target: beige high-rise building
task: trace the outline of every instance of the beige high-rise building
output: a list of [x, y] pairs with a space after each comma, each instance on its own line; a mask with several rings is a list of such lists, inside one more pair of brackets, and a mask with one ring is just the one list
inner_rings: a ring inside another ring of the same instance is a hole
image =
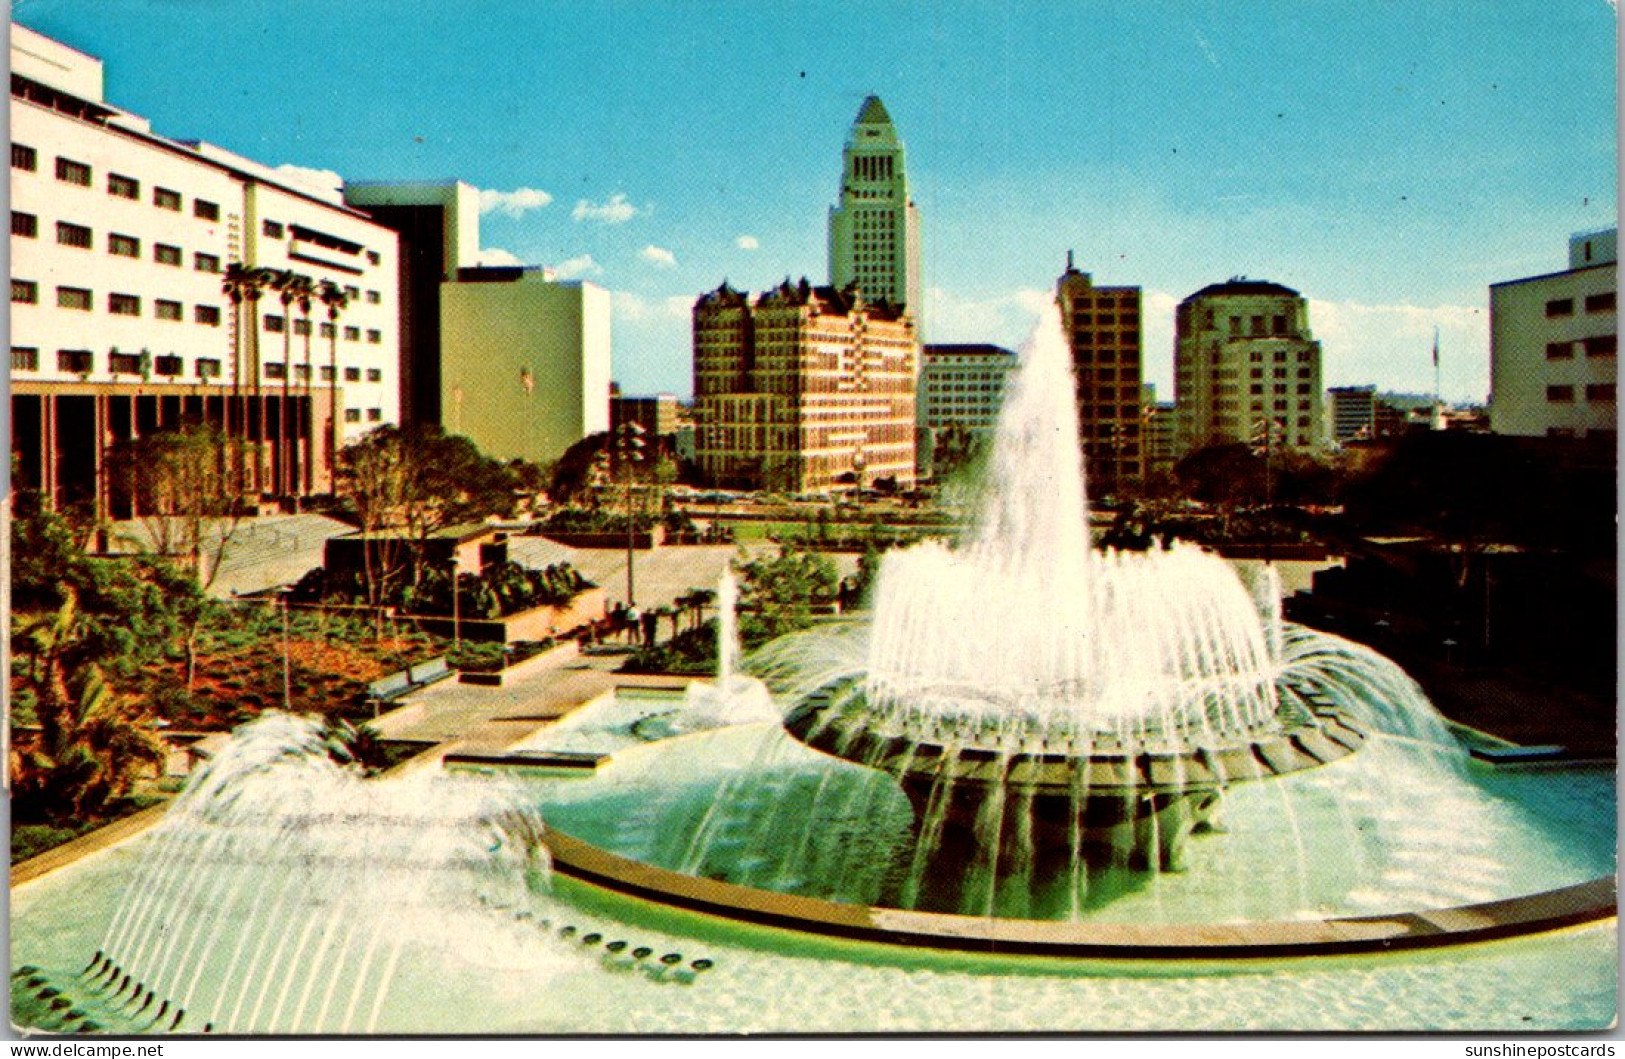
[[608, 430], [611, 374], [611, 312], [609, 292], [587, 281], [555, 281], [542, 267], [499, 267], [459, 268], [454, 281], [440, 284], [440, 406], [446, 431], [467, 437], [486, 455], [503, 460], [543, 461], [557, 458], [583, 436]]
[[1176, 314], [1175, 382], [1179, 441], [1181, 454], [1210, 445], [1241, 442], [1271, 446], [1278, 450], [1311, 452], [1325, 445], [1321, 349], [1310, 333], [1307, 302], [1298, 292], [1280, 284], [1239, 277], [1198, 290], [1181, 303]]
[[1076, 270], [1069, 253], [1067, 270], [1056, 284], [1064, 329], [1072, 352], [1081, 448], [1091, 493], [1103, 497], [1134, 490], [1143, 479], [1145, 469], [1141, 425], [1141, 288], [1132, 286], [1095, 286], [1089, 274]]
[[913, 319], [892, 306], [870, 304], [856, 291], [812, 286], [804, 278], [800, 284], [785, 283], [754, 298], [725, 284], [700, 298], [693, 310], [697, 453], [702, 472], [721, 487], [796, 492], [843, 491], [890, 483], [905, 488], [915, 483], [915, 418], [920, 349]]
[[842, 290], [855, 283], [869, 303], [885, 302], [914, 316], [917, 334], [923, 334], [923, 291], [921, 273], [921, 237], [918, 211], [910, 196], [905, 172], [904, 147], [882, 102], [871, 94], [863, 103], [843, 152], [840, 202], [830, 212], [830, 270], [832, 286]]

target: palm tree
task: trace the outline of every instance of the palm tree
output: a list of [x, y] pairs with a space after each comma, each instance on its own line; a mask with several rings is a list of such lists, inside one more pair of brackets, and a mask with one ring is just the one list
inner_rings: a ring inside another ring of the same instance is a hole
[[317, 287], [317, 297], [326, 306], [329, 320], [330, 356], [330, 394], [329, 420], [330, 462], [335, 468], [341, 444], [339, 409], [337, 402], [338, 384], [338, 371], [336, 347], [338, 330], [337, 321], [348, 302], [348, 296], [341, 286], [330, 280], [324, 278]]
[[161, 765], [166, 751], [162, 739], [107, 685], [100, 666], [84, 658], [82, 648], [92, 634], [83, 619], [75, 589], [64, 584], [61, 606], [20, 625], [17, 641], [30, 659], [25, 678], [33, 696], [39, 736], [26, 748], [13, 744], [10, 757], [14, 796], [52, 816], [82, 818], [102, 807], [108, 799], [125, 794], [144, 766]]
[[[258, 302], [264, 291], [270, 285], [273, 271], [266, 268], [254, 268], [238, 262], [228, 264], [222, 287], [232, 300], [239, 324], [233, 349], [234, 359], [233, 398], [235, 403], [241, 399], [242, 355], [242, 339], [245, 332], [249, 336], [248, 368], [253, 374], [253, 397], [256, 409], [257, 428], [254, 440], [254, 468], [253, 485], [256, 493], [263, 487], [263, 445], [265, 433], [265, 423], [259, 350], [259, 329]], [[240, 310], [245, 301], [249, 309], [246, 326], [242, 326]]]
[[[242, 368], [242, 305], [247, 297], [247, 292], [254, 284], [254, 270], [239, 262], [228, 263], [222, 282], [222, 289], [232, 302], [233, 312], [233, 351], [232, 391], [223, 411], [224, 431], [229, 445], [234, 439], [232, 425], [233, 409], [240, 407]], [[242, 476], [241, 447], [233, 445], [235, 456], [233, 460], [236, 487], [241, 493], [243, 485]]]
[[304, 409], [303, 414], [306, 425], [303, 434], [308, 439], [306, 454], [303, 461], [304, 473], [304, 495], [310, 495], [314, 490], [313, 473], [316, 449], [316, 438], [310, 428], [313, 418], [311, 414], [313, 403], [313, 372], [311, 352], [311, 327], [310, 318], [312, 305], [317, 289], [315, 282], [310, 277], [301, 275], [296, 294], [296, 302], [303, 318], [304, 358]]
[[[286, 269], [273, 273], [270, 285], [279, 293], [284, 315], [284, 340], [283, 389], [279, 421], [277, 489], [283, 496], [295, 496], [300, 490], [294, 470], [293, 450], [296, 444], [296, 436], [292, 428], [291, 397], [291, 381], [292, 375], [291, 344], [293, 325], [291, 308], [296, 302], [303, 305], [308, 320], [309, 293], [314, 287], [310, 277]], [[308, 367], [308, 339], [307, 335], [307, 371]]]

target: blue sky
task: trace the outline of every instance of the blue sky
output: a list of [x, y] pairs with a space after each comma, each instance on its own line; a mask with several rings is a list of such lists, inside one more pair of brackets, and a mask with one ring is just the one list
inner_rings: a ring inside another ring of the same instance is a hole
[[567, 3], [349, 0], [16, 0], [14, 18], [106, 60], [108, 99], [149, 118], [163, 135], [206, 139], [265, 162], [334, 171], [354, 180], [460, 178], [490, 193], [481, 233], [494, 258], [553, 265], [614, 292], [616, 377], [629, 392], [690, 391], [689, 305], [724, 279], [755, 290], [791, 275], [827, 281], [826, 217], [837, 191], [840, 151], [864, 95], [878, 92], [898, 125], [923, 226], [928, 340], [1021, 343], [1072, 250], [1097, 281], [1146, 289], [1146, 374], [1170, 397], [1173, 305], [1200, 286], [1238, 274], [1285, 282], [1311, 298], [1311, 325], [1324, 344], [1326, 382], [1431, 390], [1432, 329], [1440, 328], [1446, 397], [1483, 399], [1488, 389], [1487, 284], [1564, 267], [1569, 233], [1616, 223], [1615, 10], [1604, 0], [1372, 0], [884, 3], [571, 0]]

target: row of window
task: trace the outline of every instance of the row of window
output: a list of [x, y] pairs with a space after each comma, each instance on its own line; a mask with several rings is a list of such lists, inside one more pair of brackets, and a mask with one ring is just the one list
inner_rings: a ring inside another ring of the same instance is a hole
[[[60, 220], [57, 225], [57, 240], [59, 244], [75, 248], [93, 249], [93, 233], [88, 227]], [[111, 232], [108, 236], [108, 249], [110, 254], [131, 258], [141, 258], [141, 240], [135, 237]], [[31, 238], [37, 237], [37, 216], [12, 210], [12, 235]], [[180, 247], [158, 243], [153, 246], [153, 257], [155, 262], [175, 267], [182, 266], [183, 252]], [[201, 253], [194, 255], [194, 267], [199, 271], [217, 273], [221, 270], [219, 256]], [[344, 286], [344, 291], [350, 300], [359, 302], [364, 292], [356, 286]], [[376, 289], [364, 291], [367, 304], [381, 304], [381, 294]]]
[[[91, 165], [58, 155], [55, 161], [55, 174], [58, 181], [84, 187], [92, 187], [94, 174]], [[122, 174], [109, 172], [107, 178], [107, 191], [110, 195], [134, 201], [141, 199], [141, 182], [136, 178]], [[12, 168], [33, 172], [38, 170], [38, 153], [34, 147], [13, 143], [11, 150]], [[183, 206], [183, 195], [177, 190], [153, 186], [152, 203], [155, 207], [179, 213]], [[207, 221], [219, 221], [220, 205], [194, 196], [193, 215]], [[279, 222], [266, 220], [262, 229], [268, 237], [281, 239], [284, 235], [285, 227]], [[365, 254], [370, 264], [379, 265], [382, 259], [378, 252], [369, 250]]]
[[[58, 155], [55, 160], [55, 177], [61, 182], [84, 187], [93, 186], [93, 170], [91, 165]], [[132, 200], [139, 200], [141, 193], [141, 181], [123, 174], [108, 173], [107, 192], [111, 195]], [[14, 143], [11, 149], [11, 163], [13, 168], [28, 171], [38, 171], [38, 153], [33, 147]], [[178, 213], [182, 207], [182, 195], [178, 191], [154, 186], [152, 201], [154, 206]], [[193, 198], [193, 212], [195, 217], [209, 221], [218, 221], [220, 214], [219, 204], [199, 198]]]
[[[184, 359], [172, 354], [148, 358], [145, 354], [122, 353], [115, 350], [108, 354], [108, 369], [110, 373], [175, 378], [184, 375]], [[56, 355], [57, 371], [90, 375], [95, 369], [95, 354], [90, 349], [59, 349]], [[11, 351], [11, 366], [14, 371], [38, 371], [40, 367], [40, 354], [38, 348], [12, 346]], [[195, 363], [197, 378], [213, 378], [221, 375], [221, 361], [216, 358], [200, 358]]]
[[[1586, 314], [1616, 311], [1616, 294], [1613, 290], [1586, 296], [1583, 300], [1584, 311]], [[1545, 314], [1548, 318], [1571, 316], [1575, 313], [1575, 300], [1571, 297], [1546, 301]]]
[[[64, 286], [57, 286], [57, 307], [81, 311], [92, 311], [94, 307], [94, 293], [89, 289]], [[111, 314], [125, 316], [142, 316], [142, 299], [135, 295], [115, 292], [108, 295], [107, 310]], [[39, 304], [39, 285], [37, 281], [13, 278], [11, 282], [11, 302], [17, 304]], [[179, 321], [183, 319], [183, 304], [177, 300], [155, 299], [153, 303], [154, 315], [159, 320]], [[194, 306], [194, 322], [210, 326], [219, 326], [222, 312], [218, 306], [199, 304]]]
[[[271, 362], [263, 365], [264, 378], [279, 381], [288, 377], [288, 365], [280, 362]], [[293, 379], [301, 381], [308, 381], [310, 377], [310, 365], [296, 364], [293, 367]], [[343, 377], [346, 382], [362, 382], [362, 369], [355, 367], [345, 367]], [[382, 369], [372, 368], [366, 370], [366, 381], [373, 383], [383, 382]], [[320, 381], [330, 382], [334, 379], [332, 366], [320, 366]]]
[[[57, 242], [61, 245], [82, 249], [94, 249], [94, 240], [91, 228], [60, 220], [57, 224]], [[110, 254], [131, 258], [141, 258], [141, 240], [135, 237], [111, 232], [108, 236], [108, 250]], [[11, 214], [11, 232], [13, 236], [25, 238], [38, 238], [38, 219], [36, 215], [14, 210]], [[184, 253], [180, 247], [156, 242], [153, 246], [153, 260], [157, 263], [177, 268], [183, 265]], [[193, 256], [193, 266], [196, 271], [208, 273], [220, 273], [221, 259], [216, 255], [199, 252]]]
[[[1616, 383], [1594, 383], [1585, 385], [1583, 389], [1585, 401], [1611, 403], [1616, 400]], [[1546, 400], [1551, 403], [1571, 403], [1575, 402], [1576, 386], [1566, 385], [1548, 385], [1546, 392]]]
[[1583, 339], [1578, 342], [1551, 342], [1546, 345], [1546, 359], [1550, 360], [1573, 359], [1576, 345], [1582, 346], [1586, 357], [1615, 357], [1617, 352], [1617, 334], [1607, 334]]
[[[184, 358], [173, 354], [150, 357], [146, 354], [124, 353], [114, 350], [108, 354], [108, 373], [116, 375], [124, 374], [179, 379], [184, 373]], [[82, 349], [59, 349], [56, 356], [57, 371], [89, 375], [95, 371], [94, 351]], [[40, 370], [40, 352], [38, 348], [13, 346], [11, 350], [11, 369], [20, 372], [36, 372]], [[195, 376], [200, 379], [219, 378], [222, 372], [222, 361], [217, 358], [199, 358], [195, 363]], [[284, 378], [281, 364], [267, 365], [266, 378], [277, 379]], [[359, 382], [361, 377], [359, 368], [345, 368], [344, 375], [345, 382]], [[295, 378], [308, 382], [310, 374], [308, 365], [295, 365]], [[319, 381], [332, 382], [334, 377], [332, 366], [320, 366]], [[377, 368], [367, 371], [367, 382], [381, 382], [383, 374]], [[369, 409], [368, 421], [380, 421], [381, 409]], [[352, 409], [347, 416], [348, 421], [359, 421], [360, 409]]]
[[[262, 319], [262, 329], [269, 333], [281, 334], [286, 332], [288, 325], [287, 318], [281, 315], [267, 314]], [[307, 335], [311, 334], [309, 318], [293, 320], [292, 326], [294, 335]], [[360, 342], [362, 337], [361, 329], [356, 326], [345, 326], [343, 330], [343, 338], [347, 341]], [[321, 322], [319, 334], [325, 339], [335, 337], [335, 325], [330, 322]], [[381, 329], [366, 329], [366, 341], [370, 344], [381, 344]]]

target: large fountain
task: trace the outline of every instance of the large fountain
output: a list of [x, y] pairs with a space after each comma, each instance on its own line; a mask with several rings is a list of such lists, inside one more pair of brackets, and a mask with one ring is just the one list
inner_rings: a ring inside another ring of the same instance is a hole
[[[945, 822], [982, 855], [1028, 860], [1038, 847], [1066, 847], [1071, 858], [1177, 868], [1186, 836], [1209, 823], [1225, 788], [1318, 766], [1356, 751], [1372, 723], [1368, 692], [1345, 696], [1349, 676], [1326, 666], [1327, 638], [1281, 628], [1278, 591], [1263, 591], [1261, 607], [1224, 561], [1187, 545], [1143, 554], [1092, 552], [1069, 362], [1058, 326], [1042, 328], [1013, 384], [994, 445], [984, 503], [973, 536], [960, 548], [933, 542], [888, 556], [882, 570], [862, 669], [819, 673], [827, 682], [799, 697], [785, 723], [810, 746], [897, 776], [913, 803], [922, 835], [937, 843]], [[787, 666], [764, 658], [769, 671], [805, 669], [804, 646], [788, 647]]]

